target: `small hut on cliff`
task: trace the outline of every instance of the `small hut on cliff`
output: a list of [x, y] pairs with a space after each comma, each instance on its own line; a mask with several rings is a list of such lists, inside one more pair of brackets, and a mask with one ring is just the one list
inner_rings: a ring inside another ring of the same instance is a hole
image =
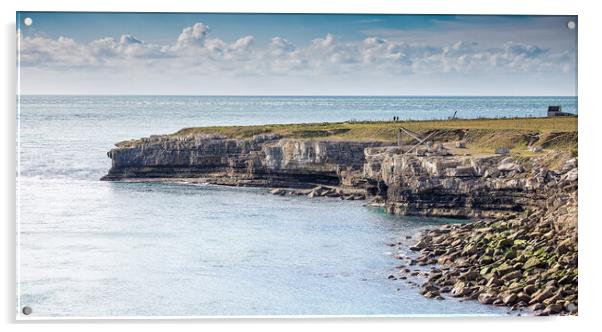
[[572, 116], [576, 116], [575, 114], [566, 112], [562, 112], [562, 110], [561, 106], [548, 106], [547, 115], [549, 117], [561, 117]]

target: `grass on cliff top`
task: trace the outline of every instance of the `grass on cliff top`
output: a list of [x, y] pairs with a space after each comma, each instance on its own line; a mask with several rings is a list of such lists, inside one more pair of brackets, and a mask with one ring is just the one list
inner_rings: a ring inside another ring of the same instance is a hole
[[288, 138], [320, 138], [343, 139], [375, 141], [386, 141], [395, 142], [397, 138], [397, 128], [402, 127], [418, 132], [428, 132], [433, 130], [452, 131], [462, 130], [475, 131], [508, 131], [533, 132], [542, 134], [556, 132], [577, 132], [577, 117], [563, 118], [521, 118], [499, 119], [441, 120], [385, 122], [376, 121], [327, 123], [287, 124], [276, 124], [245, 126], [220, 126], [185, 128], [171, 135], [176, 136], [183, 136], [201, 134], [219, 134], [233, 138], [250, 138], [256, 134], [273, 133]]
[[[373, 121], [330, 123], [284, 124], [275, 124], [244, 126], [219, 126], [186, 128], [170, 135], [173, 136], [183, 136], [205, 134], [218, 134], [232, 138], [247, 139], [258, 134], [273, 133], [285, 138], [335, 140], [378, 141], [396, 143], [398, 128], [403, 127], [419, 133], [424, 136], [433, 133], [431, 140], [447, 142], [461, 140], [467, 141], [467, 153], [491, 153], [498, 147], [508, 147], [514, 152], [527, 155], [531, 152], [527, 149], [529, 145], [541, 145], [544, 149], [569, 152], [573, 155], [577, 155], [577, 117], [559, 118], [515, 118], [493, 119], [466, 119], [415, 121]], [[118, 146], [124, 147], [136, 144], [137, 140], [120, 142]], [[412, 139], [405, 135], [401, 135], [404, 142], [411, 143]]]

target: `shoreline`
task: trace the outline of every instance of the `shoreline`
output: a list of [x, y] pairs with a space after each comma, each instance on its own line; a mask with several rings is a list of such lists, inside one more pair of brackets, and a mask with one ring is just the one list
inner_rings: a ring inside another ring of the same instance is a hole
[[[549, 127], [528, 130], [520, 129], [526, 124], [504, 120], [454, 120], [434, 128], [422, 127], [419, 135], [437, 138], [418, 147], [397, 139], [397, 146], [390, 142], [398, 127], [408, 123], [347, 124], [277, 125], [242, 127], [220, 127], [186, 129], [174, 134], [118, 143], [108, 154], [114, 165], [102, 180], [136, 182], [160, 182], [190, 184], [208, 184], [268, 188], [271, 194], [337, 198], [351, 200], [366, 200], [366, 205], [383, 207], [387, 213], [402, 215], [470, 219], [471, 223], [430, 228], [421, 234], [417, 243], [408, 249], [418, 256], [407, 264], [432, 267], [427, 280], [420, 285], [420, 293], [429, 299], [443, 299], [443, 294], [488, 305], [504, 306], [516, 310], [527, 310], [536, 315], [578, 314], [577, 283], [577, 158], [572, 157], [577, 145], [576, 119], [535, 119]], [[404, 266], [389, 279], [407, 278], [414, 273]], [[390, 140], [362, 140], [376, 135]], [[439, 122], [414, 122], [419, 127]], [[454, 128], [455, 124], [473, 124], [465, 128]], [[361, 132], [362, 141], [351, 138]], [[507, 128], [509, 124], [518, 125], [517, 129]], [[500, 147], [504, 147], [504, 153], [497, 153]], [[402, 253], [397, 256], [408, 257], [408, 253]]]

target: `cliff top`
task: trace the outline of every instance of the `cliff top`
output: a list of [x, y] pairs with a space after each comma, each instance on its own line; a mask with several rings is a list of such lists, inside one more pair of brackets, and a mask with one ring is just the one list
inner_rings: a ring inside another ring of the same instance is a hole
[[325, 137], [334, 138], [396, 141], [396, 130], [401, 126], [414, 131], [425, 131], [439, 129], [483, 129], [536, 131], [577, 132], [577, 117], [563, 117], [545, 118], [516, 118], [494, 119], [467, 119], [445, 120], [403, 121], [354, 121], [335, 123], [276, 124], [243, 126], [221, 126], [185, 128], [171, 135], [184, 136], [194, 134], [206, 134], [215, 133], [235, 138], [248, 138], [261, 133], [274, 133], [283, 137], [294, 138], [310, 138]]
[[[168, 135], [168, 137], [180, 137], [193, 135], [216, 134], [230, 138], [247, 139], [259, 134], [273, 133], [283, 138], [306, 139], [376, 141], [396, 143], [398, 127], [402, 127], [426, 135], [435, 131], [432, 139], [444, 142], [452, 142], [464, 139], [468, 153], [491, 153], [494, 148], [505, 147], [522, 154], [529, 154], [528, 146], [539, 145], [545, 149], [570, 152], [577, 155], [577, 117], [556, 117], [554, 118], [525, 118], [479, 119], [432, 120], [424, 121], [354, 121], [335, 123], [275, 124], [244, 126], [217, 126], [184, 128], [175, 133]], [[128, 147], [138, 144], [139, 140], [131, 140], [118, 143], [117, 147]], [[403, 140], [410, 141], [409, 137], [403, 136]]]

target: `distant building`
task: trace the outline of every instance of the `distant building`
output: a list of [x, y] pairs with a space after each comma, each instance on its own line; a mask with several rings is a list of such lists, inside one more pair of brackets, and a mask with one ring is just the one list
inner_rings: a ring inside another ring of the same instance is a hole
[[561, 106], [548, 106], [547, 116], [550, 117], [557, 117], [572, 116], [576, 116], [576, 115], [572, 113], [562, 112], [562, 110]]

